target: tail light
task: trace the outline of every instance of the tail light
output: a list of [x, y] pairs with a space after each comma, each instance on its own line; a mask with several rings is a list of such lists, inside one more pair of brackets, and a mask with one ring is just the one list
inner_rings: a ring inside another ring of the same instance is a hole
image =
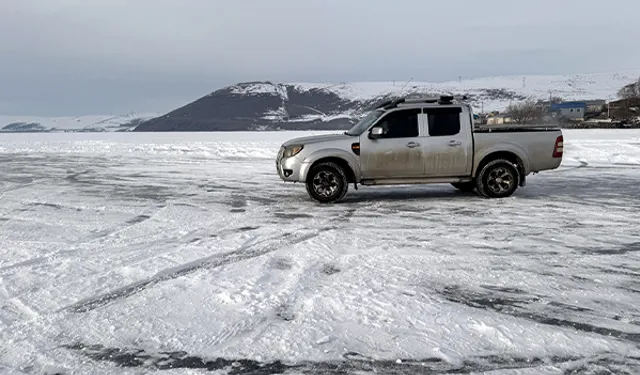
[[556, 139], [553, 154], [553, 158], [562, 158], [563, 154], [563, 136], [561, 135]]

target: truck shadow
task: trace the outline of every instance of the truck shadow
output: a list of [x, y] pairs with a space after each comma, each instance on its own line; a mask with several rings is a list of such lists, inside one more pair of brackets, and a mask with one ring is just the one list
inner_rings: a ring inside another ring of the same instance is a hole
[[397, 201], [418, 200], [441, 199], [459, 199], [480, 198], [476, 193], [466, 193], [458, 191], [452, 187], [447, 185], [413, 185], [409, 186], [405, 185], [398, 185], [393, 187], [386, 186], [384, 187], [363, 187], [356, 191], [351, 190], [343, 199], [340, 203], [345, 204], [376, 201]]
[[[532, 200], [572, 201], [578, 199], [588, 202], [601, 202], [609, 200], [626, 200], [635, 205], [640, 205], [640, 173], [636, 176], [623, 175], [595, 176], [577, 176], [570, 178], [555, 176], [535, 177], [529, 179], [527, 186], [521, 187], [509, 198]], [[474, 192], [470, 193], [461, 192], [446, 184], [439, 184], [435, 185], [406, 185], [362, 187], [357, 191], [351, 190], [340, 203], [349, 204], [376, 201], [423, 200], [440, 199], [468, 201], [472, 199], [487, 200]]]

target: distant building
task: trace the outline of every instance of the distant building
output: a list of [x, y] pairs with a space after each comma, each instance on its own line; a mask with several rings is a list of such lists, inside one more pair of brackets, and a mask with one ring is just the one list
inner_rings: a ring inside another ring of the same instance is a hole
[[604, 100], [587, 100], [585, 101], [586, 109], [586, 113], [601, 113], [606, 106], [606, 101]]
[[487, 118], [487, 124], [490, 125], [500, 125], [512, 123], [514, 122], [512, 118], [510, 116], [501, 114], [499, 115], [491, 116]]
[[609, 102], [609, 107], [610, 117], [614, 119], [622, 119], [635, 118], [640, 116], [640, 98], [628, 98]]
[[587, 104], [583, 101], [573, 101], [575, 102], [570, 102], [552, 103], [549, 107], [549, 112], [552, 116], [557, 117], [572, 119], [579, 119], [584, 118], [587, 108]]
[[626, 99], [622, 99], [614, 101], [609, 102], [609, 105], [612, 110], [614, 109], [625, 108], [630, 108], [639, 107], [640, 105], [640, 98], [630, 98]]

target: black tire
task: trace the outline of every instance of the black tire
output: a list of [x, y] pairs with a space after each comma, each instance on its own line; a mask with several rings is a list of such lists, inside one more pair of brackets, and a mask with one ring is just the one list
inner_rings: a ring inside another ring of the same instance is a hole
[[475, 181], [472, 181], [468, 182], [452, 183], [451, 185], [458, 190], [462, 192], [472, 192], [476, 187]]
[[323, 162], [312, 167], [307, 176], [306, 187], [308, 193], [312, 198], [321, 203], [334, 203], [340, 201], [348, 191], [348, 181], [345, 173], [342, 167], [332, 162]]
[[483, 166], [477, 176], [476, 183], [476, 188], [479, 194], [487, 198], [503, 198], [511, 196], [515, 192], [518, 187], [520, 179], [520, 175], [516, 166], [510, 161], [503, 159], [498, 159], [489, 162]]

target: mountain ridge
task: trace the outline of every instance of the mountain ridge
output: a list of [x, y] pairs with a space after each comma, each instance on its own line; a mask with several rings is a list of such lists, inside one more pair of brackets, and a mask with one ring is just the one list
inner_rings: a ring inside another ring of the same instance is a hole
[[16, 116], [0, 115], [0, 133], [43, 132], [117, 132], [130, 131], [144, 121], [157, 117], [159, 113], [138, 114], [140, 113], [130, 113], [126, 115], [97, 115], [75, 116], [56, 116], [52, 117], [38, 116]]
[[511, 103], [530, 98], [539, 100], [560, 97], [565, 100], [615, 100], [619, 89], [640, 78], [640, 69], [595, 73], [556, 75], [520, 75], [484, 77], [455, 81], [433, 82], [396, 81], [333, 83], [317, 83], [313, 82], [283, 83], [268, 81], [256, 81], [242, 82], [215, 90], [187, 104], [166, 113], [131, 113], [123, 115], [48, 117], [0, 115], [0, 133], [15, 132], [93, 132], [150, 131], [249, 131], [272, 130], [346, 130], [371, 108], [382, 101], [401, 96], [428, 96], [444, 94], [467, 95], [475, 112], [502, 111]]
[[133, 131], [223, 131], [246, 130], [340, 130], [347, 129], [369, 109], [382, 101], [401, 96], [431, 96], [445, 94], [466, 95], [476, 112], [497, 110], [502, 111], [511, 103], [531, 98], [536, 100], [560, 97], [565, 100], [615, 100], [618, 89], [639, 78], [640, 69], [614, 72], [560, 75], [523, 75], [483, 77], [457, 81], [437, 82], [401, 82], [397, 81], [337, 83], [281, 83], [270, 81], [256, 81], [242, 82], [219, 89], [168, 113], [141, 123]]

